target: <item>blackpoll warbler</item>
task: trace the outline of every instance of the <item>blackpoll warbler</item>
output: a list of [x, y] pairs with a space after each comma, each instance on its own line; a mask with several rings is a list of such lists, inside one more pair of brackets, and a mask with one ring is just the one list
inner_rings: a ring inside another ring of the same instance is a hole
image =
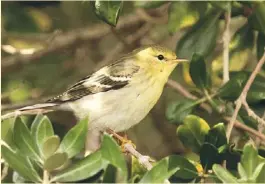
[[89, 123], [88, 138], [95, 136], [95, 132], [104, 131], [107, 129], [111, 129], [115, 132], [125, 131], [142, 120], [154, 106], [158, 100], [170, 75], [179, 62], [188, 61], [184, 59], [178, 59], [175, 53], [167, 49], [160, 46], [149, 46], [135, 50], [109, 65], [102, 68], [96, 72], [86, 77], [75, 84], [62, 94], [49, 100], [45, 103], [26, 107], [19, 109], [19, 111], [30, 111], [38, 109], [46, 109], [50, 110], [65, 109], [73, 111], [77, 117], [81, 119], [89, 116]]

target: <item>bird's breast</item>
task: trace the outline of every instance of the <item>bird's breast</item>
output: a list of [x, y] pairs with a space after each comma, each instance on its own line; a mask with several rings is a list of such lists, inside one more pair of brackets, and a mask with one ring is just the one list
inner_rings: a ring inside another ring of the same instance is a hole
[[148, 113], [153, 107], [158, 100], [161, 95], [164, 85], [154, 79], [149, 78], [148, 80], [138, 81], [133, 81], [126, 86], [117, 90], [112, 90], [91, 95], [85, 97], [71, 104], [70, 105], [75, 113], [79, 118], [83, 118], [89, 116], [90, 121], [89, 128], [94, 129], [96, 128], [102, 130], [109, 128], [117, 132], [124, 131], [128, 129], [134, 125], [140, 122]]

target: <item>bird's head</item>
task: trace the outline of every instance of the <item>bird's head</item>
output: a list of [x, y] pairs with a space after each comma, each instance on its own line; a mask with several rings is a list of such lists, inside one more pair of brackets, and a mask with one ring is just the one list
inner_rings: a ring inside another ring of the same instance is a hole
[[137, 64], [142, 68], [149, 72], [155, 77], [162, 78], [166, 80], [171, 73], [177, 65], [177, 64], [182, 62], [186, 62], [189, 60], [178, 58], [174, 52], [166, 48], [159, 46], [156, 45], [154, 46], [145, 47], [136, 51], [135, 55], [137, 59]]

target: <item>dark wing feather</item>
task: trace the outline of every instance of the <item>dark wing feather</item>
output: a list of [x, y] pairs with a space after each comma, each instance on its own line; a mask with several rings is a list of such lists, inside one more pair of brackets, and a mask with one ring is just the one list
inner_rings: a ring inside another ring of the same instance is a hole
[[[78, 100], [79, 99], [85, 96], [98, 93], [101, 92], [105, 92], [111, 90], [116, 90], [125, 87], [129, 82], [134, 73], [136, 73], [139, 69], [139, 67], [129, 63], [128, 62], [125, 66], [125, 63], [120, 61], [120, 62], [115, 63], [110, 65], [105, 68], [106, 72], [106, 73], [99, 72], [99, 71], [81, 80], [74, 85], [70, 87], [67, 91], [60, 95], [47, 101], [47, 102], [51, 102], [60, 103]], [[123, 80], [119, 80], [119, 77], [123, 78], [121, 79]]]

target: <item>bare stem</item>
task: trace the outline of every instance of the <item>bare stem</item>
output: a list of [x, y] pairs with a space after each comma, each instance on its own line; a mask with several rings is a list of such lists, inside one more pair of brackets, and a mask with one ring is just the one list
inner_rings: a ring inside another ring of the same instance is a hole
[[226, 130], [227, 140], [229, 141], [233, 127], [235, 123], [238, 113], [243, 103], [246, 102], [246, 97], [249, 90], [256, 76], [260, 70], [265, 61], [265, 51], [262, 57], [259, 61], [251, 75], [248, 80], [239, 97], [236, 101], [236, 107], [231, 119], [230, 120]]
[[49, 178], [49, 174], [47, 170], [44, 170], [43, 173], [43, 179], [42, 184], [50, 184]]
[[229, 8], [229, 9], [225, 14], [225, 29], [223, 33], [223, 84], [225, 84], [228, 80], [229, 82], [229, 50], [230, 34], [230, 30], [231, 12], [231, 8]]

